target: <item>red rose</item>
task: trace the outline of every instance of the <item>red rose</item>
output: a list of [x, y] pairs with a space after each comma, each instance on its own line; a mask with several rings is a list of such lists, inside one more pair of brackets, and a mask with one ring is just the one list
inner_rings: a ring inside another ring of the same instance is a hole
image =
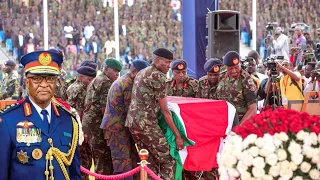
[[289, 130], [294, 133], [298, 133], [299, 131], [303, 129], [303, 128], [302, 124], [298, 123], [291, 123], [289, 127]]
[[320, 128], [319, 128], [315, 126], [311, 126], [310, 129], [311, 131], [317, 133], [315, 134], [320, 134]]

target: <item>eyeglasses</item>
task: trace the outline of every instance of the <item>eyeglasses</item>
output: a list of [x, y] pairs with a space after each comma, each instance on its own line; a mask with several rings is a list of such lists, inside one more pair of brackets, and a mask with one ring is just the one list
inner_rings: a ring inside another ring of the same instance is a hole
[[29, 77], [27, 78], [32, 79], [33, 82], [37, 84], [39, 84], [45, 79], [47, 83], [54, 83], [56, 81], [57, 77], [55, 76], [31, 76], [33, 77]]

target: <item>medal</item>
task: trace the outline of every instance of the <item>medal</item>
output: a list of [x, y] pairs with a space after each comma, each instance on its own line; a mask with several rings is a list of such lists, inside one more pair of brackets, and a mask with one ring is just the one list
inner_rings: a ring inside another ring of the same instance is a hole
[[36, 160], [42, 159], [41, 158], [43, 154], [41, 150], [41, 149], [36, 148], [36, 150], [35, 148], [32, 152], [32, 157]]
[[23, 152], [21, 149], [20, 152], [17, 152], [17, 157], [20, 163], [24, 164], [28, 163], [29, 157], [27, 156], [27, 152]]

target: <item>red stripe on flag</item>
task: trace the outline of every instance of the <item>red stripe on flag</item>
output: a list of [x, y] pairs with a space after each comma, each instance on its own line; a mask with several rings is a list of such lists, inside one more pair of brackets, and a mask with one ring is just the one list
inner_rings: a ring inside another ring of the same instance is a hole
[[192, 139], [196, 144], [192, 147], [187, 147], [188, 153], [187, 159], [184, 164], [184, 169], [191, 171], [209, 171], [214, 167], [218, 167], [216, 159], [216, 155], [219, 150], [220, 142], [220, 138], [225, 136], [225, 132], [228, 125], [228, 104], [224, 101], [218, 101], [202, 99], [193, 99], [185, 98], [181, 101], [176, 99], [173, 100], [169, 98], [168, 102], [173, 102], [178, 104], [180, 108], [180, 114], [185, 124], [188, 138]]

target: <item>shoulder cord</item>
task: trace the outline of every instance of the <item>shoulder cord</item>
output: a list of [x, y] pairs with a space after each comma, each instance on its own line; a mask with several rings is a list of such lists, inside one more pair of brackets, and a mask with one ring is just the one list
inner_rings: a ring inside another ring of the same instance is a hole
[[[65, 166], [70, 166], [73, 160], [75, 152], [78, 142], [78, 125], [75, 119], [72, 116], [73, 130], [73, 134], [72, 143], [70, 148], [68, 151], [68, 153], [61, 152], [59, 149], [54, 147], [53, 145], [52, 138], [48, 139], [48, 141], [50, 145], [51, 146], [47, 152], [46, 157], [45, 155], [46, 161], [46, 171], [44, 172], [46, 176], [46, 180], [54, 180], [53, 170], [54, 168], [52, 164], [53, 157], [55, 157], [62, 171], [65, 178], [65, 180], [70, 180], [70, 178], [67, 171]], [[49, 166], [47, 165], [50, 164]], [[49, 176], [50, 173], [50, 177]]]

